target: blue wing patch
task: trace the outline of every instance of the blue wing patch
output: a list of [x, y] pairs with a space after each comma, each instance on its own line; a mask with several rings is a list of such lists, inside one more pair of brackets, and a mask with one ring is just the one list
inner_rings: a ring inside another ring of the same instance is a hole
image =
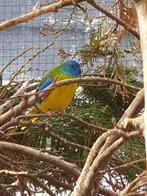
[[40, 87], [39, 85], [39, 91], [42, 91], [51, 84], [53, 83], [53, 80], [50, 78], [48, 78], [48, 79], [44, 81], [41, 85]]

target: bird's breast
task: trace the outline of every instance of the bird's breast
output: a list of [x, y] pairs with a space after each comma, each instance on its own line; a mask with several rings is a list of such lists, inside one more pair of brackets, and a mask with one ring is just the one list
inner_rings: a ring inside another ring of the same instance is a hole
[[71, 84], [69, 85], [64, 85], [56, 88], [51, 91], [48, 95], [41, 103], [37, 104], [37, 106], [42, 112], [46, 112], [50, 110], [55, 112], [59, 112], [64, 110], [68, 105], [71, 101], [75, 93], [77, 88], [77, 84]]

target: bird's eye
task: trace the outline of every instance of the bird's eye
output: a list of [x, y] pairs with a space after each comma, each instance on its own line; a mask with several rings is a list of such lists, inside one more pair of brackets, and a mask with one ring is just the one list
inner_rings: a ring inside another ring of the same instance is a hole
[[73, 64], [72, 63], [71, 68], [75, 68], [75, 65]]

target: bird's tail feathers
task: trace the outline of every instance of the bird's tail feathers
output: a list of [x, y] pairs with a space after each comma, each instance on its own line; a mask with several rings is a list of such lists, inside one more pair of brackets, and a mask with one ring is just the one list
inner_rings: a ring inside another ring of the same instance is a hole
[[[26, 113], [27, 115], [31, 114], [29, 115], [34, 114], [38, 113], [38, 109], [35, 107], [34, 107], [31, 109], [32, 110]], [[31, 122], [37, 122], [35, 121], [39, 118], [37, 117], [33, 117], [31, 120]], [[25, 126], [20, 129], [23, 131], [27, 129], [28, 128]]]
[[[15, 135], [18, 130], [21, 132], [27, 132], [28, 131], [28, 127], [26, 126], [24, 126], [20, 128], [14, 127], [10, 128], [6, 134], [4, 135], [8, 138], [11, 136]], [[31, 110], [31, 111], [26, 112], [26, 115], [29, 115], [38, 113], [38, 111], [36, 107], [33, 107]], [[33, 117], [31, 120], [31, 122], [37, 122], [35, 121], [39, 118], [37, 117]]]

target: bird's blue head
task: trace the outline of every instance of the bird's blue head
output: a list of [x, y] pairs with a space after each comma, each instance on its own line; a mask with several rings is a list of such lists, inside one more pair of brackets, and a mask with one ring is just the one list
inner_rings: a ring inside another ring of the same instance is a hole
[[72, 76], [73, 77], [79, 77], [81, 74], [81, 70], [80, 65], [77, 61], [73, 60], [68, 60], [70, 61], [66, 61], [63, 67], [65, 68], [63, 68], [65, 73]]

